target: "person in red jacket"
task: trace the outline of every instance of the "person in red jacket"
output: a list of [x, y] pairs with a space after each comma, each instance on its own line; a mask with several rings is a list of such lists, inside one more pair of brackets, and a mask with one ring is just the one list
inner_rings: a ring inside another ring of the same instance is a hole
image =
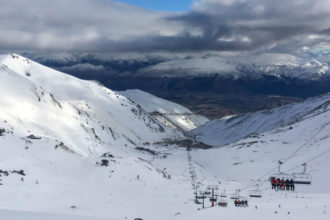
[[271, 177], [271, 181], [272, 189], [276, 189], [276, 181], [275, 177]]
[[281, 185], [281, 181], [280, 178], [277, 178], [276, 183], [277, 189], [280, 189]]

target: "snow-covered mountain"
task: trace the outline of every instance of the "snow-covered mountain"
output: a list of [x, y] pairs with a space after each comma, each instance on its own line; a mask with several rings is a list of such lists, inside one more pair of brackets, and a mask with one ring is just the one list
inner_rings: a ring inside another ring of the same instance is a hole
[[287, 105], [270, 110], [267, 110], [235, 116], [229, 116], [219, 119], [211, 121], [204, 125], [199, 127], [191, 132], [191, 133], [197, 140], [213, 146], [222, 146], [246, 137], [250, 135], [252, 136], [257, 133], [261, 133], [272, 130], [284, 125], [295, 122], [326, 103], [330, 102], [330, 93], [325, 95], [308, 99], [302, 102]]
[[204, 124], [209, 121], [207, 118], [201, 115], [195, 114], [188, 109], [176, 103], [165, 100], [166, 99], [159, 98], [149, 93], [137, 89], [129, 90], [117, 92], [127, 97], [133, 101], [138, 104], [147, 112], [152, 115], [160, 122], [166, 125], [171, 127], [180, 129], [186, 132], [196, 128]]
[[62, 143], [71, 150], [85, 156], [105, 151], [104, 145], [133, 145], [154, 141], [179, 135], [173, 130], [161, 125], [134, 103], [125, 97], [91, 81], [83, 81], [51, 69], [14, 54], [0, 57], [1, 71], [1, 118], [25, 136], [34, 135], [40, 137], [47, 137]]
[[177, 59], [159, 63], [140, 70], [138, 74], [153, 77], [177, 77], [188, 76], [192, 77], [201, 76], [217, 75], [221, 77], [237, 79], [246, 78], [258, 79], [264, 76], [270, 76], [296, 78], [308, 80], [312, 79], [318, 79], [325, 75], [329, 75], [329, 70], [328, 63], [324, 63], [319, 61], [314, 58], [304, 57], [298, 57], [293, 55], [285, 54], [270, 53], [251, 56], [240, 55], [233, 57], [211, 56], [187, 58], [185, 59]]
[[[330, 114], [328, 102], [329, 95], [308, 100], [299, 104], [291, 105], [265, 113], [255, 113], [257, 119], [265, 122], [276, 120], [258, 131], [259, 123], [249, 123], [237, 129], [261, 132], [225, 146], [204, 150], [192, 149], [188, 152], [184, 144], [164, 143], [164, 139], [182, 139], [183, 133], [161, 123], [147, 112], [151, 109], [163, 108], [166, 112], [180, 107], [173, 104], [167, 106], [163, 100], [157, 104], [157, 100], [141, 102], [145, 104], [144, 108], [124, 96], [103, 87], [95, 82], [83, 81], [43, 66], [16, 54], [0, 56], [0, 199], [0, 217], [11, 220], [19, 218], [32, 219], [142, 219], [173, 220], [226, 219], [293, 219], [308, 220], [312, 218], [323, 220], [329, 219], [330, 189], [328, 185], [330, 178], [329, 174]], [[206, 200], [207, 209], [199, 210], [202, 206], [194, 203], [195, 186], [198, 182], [204, 190], [209, 185], [217, 185], [220, 192], [232, 193], [235, 189], [242, 189], [241, 195], [246, 197], [258, 178], [263, 192], [263, 199], [249, 199], [249, 208], [236, 208], [228, 197], [229, 206], [225, 208], [215, 207], [210, 209], [210, 202]], [[268, 179], [269, 169], [276, 171], [276, 161], [286, 159], [292, 155], [283, 166], [283, 170], [289, 172], [300, 170], [303, 162], [308, 162], [307, 172], [313, 176], [312, 185], [298, 186], [296, 192], [275, 192], [270, 189]], [[277, 120], [280, 115], [283, 121]]]
[[102, 70], [108, 74], [121, 75], [127, 76], [127, 73], [143, 77], [207, 77], [211, 75], [216, 75], [236, 79], [248, 77], [258, 79], [264, 75], [281, 77], [298, 78], [306, 80], [315, 79], [329, 75], [329, 65], [328, 50], [324, 50], [308, 49], [299, 54], [271, 53], [255, 54], [251, 55], [241, 54], [202, 53], [198, 54], [178, 54], [172, 55], [165, 53], [137, 54], [133, 53], [129, 54], [107, 53], [79, 53], [75, 54], [65, 53], [45, 53], [41, 54], [35, 53], [24, 53], [25, 55], [34, 59], [46, 65], [56, 67], [62, 70], [67, 70], [76, 74], [83, 73], [88, 68], [99, 72]]
[[221, 117], [227, 114], [240, 114], [263, 109], [269, 109], [292, 101], [315, 96], [329, 92], [330, 74], [329, 70], [330, 60], [328, 54], [330, 50], [307, 48], [292, 54], [270, 52], [266, 53], [223, 53], [212, 52], [196, 53], [168, 53], [164, 52], [144, 53], [58, 53], [36, 52], [24, 53], [30, 58], [50, 67], [85, 80], [98, 80], [106, 87], [116, 91], [121, 91], [131, 89], [139, 89], [155, 95], [181, 104], [198, 113], [213, 119]]
[[[81, 80], [46, 67], [16, 54], [0, 56], [0, 175], [1, 195], [0, 208], [21, 211], [10, 213], [14, 216], [27, 212], [61, 213], [65, 216], [73, 214], [121, 219], [127, 216], [131, 219], [137, 217], [152, 218], [158, 213], [162, 213], [161, 219], [168, 219], [177, 212], [177, 207], [184, 206], [191, 194], [189, 178], [185, 176], [184, 167], [186, 163], [181, 157], [186, 157], [184, 149], [173, 146], [166, 147], [155, 143], [163, 140], [182, 138], [183, 134], [179, 131], [163, 125], [156, 120], [135, 103], [127, 98], [104, 87], [95, 82]], [[153, 206], [153, 212], [144, 208]], [[31, 216], [43, 216], [37, 214]]]

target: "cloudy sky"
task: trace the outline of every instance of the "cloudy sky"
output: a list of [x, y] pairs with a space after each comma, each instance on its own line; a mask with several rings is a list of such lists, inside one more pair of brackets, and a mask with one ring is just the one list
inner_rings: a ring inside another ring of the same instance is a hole
[[214, 52], [272, 52], [291, 53], [304, 47], [309, 47], [330, 42], [330, 0], [194, 0], [123, 0], [119, 1], [105, 0], [58, 0], [54, 1], [44, 0], [0, 0], [0, 50], [66, 51], [73, 52], [85, 51], [102, 52], [149, 52], [164, 51], [171, 53], [216, 51]]

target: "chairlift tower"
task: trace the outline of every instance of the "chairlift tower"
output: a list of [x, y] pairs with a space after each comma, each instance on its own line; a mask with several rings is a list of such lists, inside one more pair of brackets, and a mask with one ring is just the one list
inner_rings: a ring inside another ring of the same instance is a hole
[[219, 196], [215, 194], [215, 191], [219, 189], [217, 185], [211, 185], [207, 187], [207, 189], [212, 191], [211, 197], [210, 200], [212, 204], [211, 206], [214, 207], [214, 204], [217, 200], [217, 196]]
[[198, 198], [196, 199], [202, 199], [202, 207], [204, 210], [205, 206], [205, 200], [206, 198], [205, 191], [200, 191], [200, 195], [196, 197]]

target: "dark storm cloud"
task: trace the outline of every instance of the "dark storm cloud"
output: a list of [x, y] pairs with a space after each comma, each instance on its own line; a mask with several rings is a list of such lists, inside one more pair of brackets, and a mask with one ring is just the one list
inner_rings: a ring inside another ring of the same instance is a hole
[[[293, 0], [289, 1], [285, 0], [257, 0], [239, 1], [205, 0], [196, 4], [192, 11], [178, 16], [169, 17], [167, 20], [184, 23], [186, 28], [199, 28], [202, 33], [200, 37], [200, 42], [206, 49], [223, 50], [252, 50], [262, 47], [268, 47], [281, 49], [281, 45], [292, 48], [284, 48], [287, 50], [293, 50], [297, 47], [304, 46], [310, 46], [324, 41], [329, 42], [329, 38], [320, 35], [329, 35], [330, 17], [329, 9], [330, 6], [329, 1], [319, 0], [305, 0], [307, 1]], [[287, 44], [291, 41], [291, 45]]]
[[329, 42], [330, 18], [330, 4], [328, 0], [276, 0], [202, 0], [195, 3], [190, 11], [185, 13], [165, 13], [148, 11], [140, 8], [107, 0], [59, 0], [55, 1], [35, 0], [0, 0], [0, 45], [0, 49], [43, 50], [90, 51], [141, 51], [145, 52], [158, 51], [178, 52], [195, 51], [251, 51], [255, 50], [274, 51], [291, 51], [304, 46], [311, 46], [323, 42]]

